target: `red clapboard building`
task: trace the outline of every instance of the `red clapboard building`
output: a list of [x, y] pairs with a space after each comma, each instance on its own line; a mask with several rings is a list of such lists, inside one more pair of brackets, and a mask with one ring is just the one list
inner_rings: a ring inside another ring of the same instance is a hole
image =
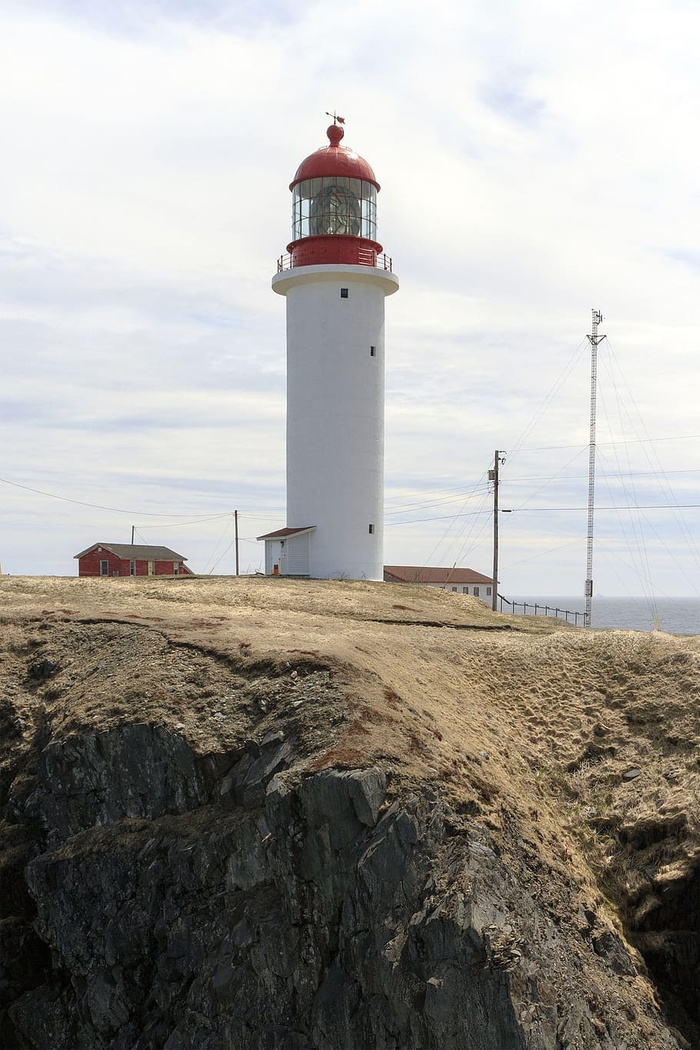
[[164, 546], [109, 543], [98, 543], [74, 556], [78, 561], [78, 576], [83, 577], [105, 577], [162, 575], [194, 575], [185, 564], [186, 558]]

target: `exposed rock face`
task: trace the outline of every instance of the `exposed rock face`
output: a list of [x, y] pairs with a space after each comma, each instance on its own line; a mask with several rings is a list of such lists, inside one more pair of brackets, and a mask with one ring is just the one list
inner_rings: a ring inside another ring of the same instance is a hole
[[684, 1050], [700, 1048], [699, 766], [700, 640], [557, 631], [546, 623], [503, 626], [491, 611], [422, 589], [354, 582], [257, 580], [221, 581], [25, 581], [0, 578], [0, 1026], [3, 1050], [471, 1050]]
[[25, 878], [37, 911], [34, 958], [38, 968], [9, 1008], [8, 1046], [70, 1050], [273, 1048], [430, 1048], [472, 1050], [676, 1047], [680, 1045], [652, 1012], [641, 1018], [624, 1000], [603, 1002], [595, 974], [613, 971], [634, 983], [636, 964], [613, 930], [597, 927], [595, 916], [571, 915], [570, 922], [556, 921], [534, 874], [505, 863], [484, 828], [451, 810], [445, 799], [427, 790], [387, 798], [387, 778], [380, 769], [324, 769], [300, 778], [288, 772], [295, 742], [279, 731], [228, 755], [196, 756], [179, 733], [142, 723], [45, 746], [31, 790], [21, 799], [10, 791], [10, 814], [36, 820], [45, 849], [28, 864]]

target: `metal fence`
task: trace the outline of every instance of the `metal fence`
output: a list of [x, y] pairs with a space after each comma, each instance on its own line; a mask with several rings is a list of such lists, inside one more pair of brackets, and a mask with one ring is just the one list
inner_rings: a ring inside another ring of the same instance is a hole
[[[512, 601], [499, 594], [499, 612], [510, 612], [515, 615], [543, 615], [561, 619], [578, 626], [580, 617], [582, 627], [585, 623], [585, 613], [581, 611], [573, 611], [537, 603], [519, 602]], [[504, 609], [504, 605], [508, 607]]]

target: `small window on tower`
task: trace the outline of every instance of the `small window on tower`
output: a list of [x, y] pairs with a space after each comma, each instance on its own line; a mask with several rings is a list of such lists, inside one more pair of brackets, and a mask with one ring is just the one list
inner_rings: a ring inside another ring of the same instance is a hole
[[369, 524], [369, 534], [374, 534], [375, 528], [374, 524]]
[[376, 356], [376, 346], [370, 346], [370, 356]]
[[341, 288], [340, 291], [340, 297], [346, 299], [348, 298], [348, 288]]

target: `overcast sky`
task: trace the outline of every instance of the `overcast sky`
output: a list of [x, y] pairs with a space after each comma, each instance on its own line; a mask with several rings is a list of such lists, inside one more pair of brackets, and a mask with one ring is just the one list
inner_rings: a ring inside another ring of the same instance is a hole
[[239, 510], [241, 571], [261, 570], [264, 549], [253, 537], [284, 525], [285, 303], [269, 289], [277, 258], [291, 238], [289, 183], [303, 158], [326, 143], [327, 109], [346, 117], [346, 144], [368, 159], [379, 179], [379, 235], [402, 286], [387, 302], [386, 564], [467, 565], [490, 574], [492, 523], [487, 473], [496, 448], [506, 452], [500, 481], [501, 593], [508, 595], [582, 595], [586, 569], [591, 309], [604, 312], [599, 353], [596, 544], [593, 575], [597, 595], [700, 595], [700, 234], [698, 174], [700, 6], [693, 0], [473, 0], [320, 2], [196, 0], [0, 0], [0, 353], [0, 562], [5, 573], [75, 575], [74, 554], [98, 541], [147, 542], [173, 546], [197, 573], [234, 571], [232, 511]]

